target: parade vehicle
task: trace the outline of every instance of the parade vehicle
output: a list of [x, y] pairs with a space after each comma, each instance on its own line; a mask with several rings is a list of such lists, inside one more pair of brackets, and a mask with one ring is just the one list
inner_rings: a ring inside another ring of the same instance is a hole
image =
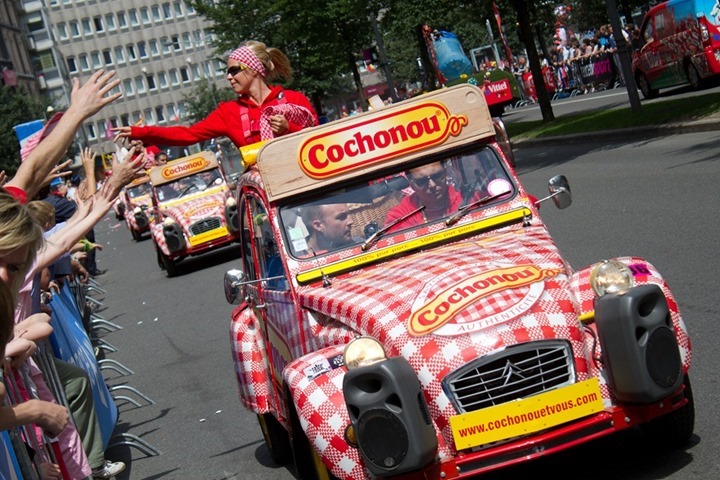
[[239, 240], [236, 204], [214, 154], [208, 151], [203, 152], [178, 159], [161, 166], [154, 167], [148, 172], [152, 186], [153, 200], [157, 212], [151, 227], [151, 234], [159, 265], [171, 277], [177, 274], [177, 263], [187, 256], [198, 255], [211, 249], [232, 243]]
[[254, 164], [238, 179], [237, 194], [242, 254], [238, 267], [224, 274], [226, 300], [237, 305], [231, 315], [231, 346], [242, 405], [257, 415], [270, 454], [277, 463], [295, 463], [299, 478], [360, 478], [425, 479], [467, 478], [570, 448], [639, 425], [652, 440], [677, 446], [689, 440], [694, 427], [694, 405], [688, 372], [692, 348], [679, 308], [664, 278], [650, 262], [637, 256], [604, 259], [576, 270], [563, 258], [537, 208], [550, 199], [561, 209], [572, 203], [568, 180], [561, 175], [549, 179], [549, 195], [539, 199], [526, 191], [500, 145], [482, 92], [471, 85], [460, 85], [269, 141], [258, 149]]
[[122, 190], [120, 198], [123, 203], [122, 209], [127, 226], [131, 233], [132, 237], [135, 241], [140, 241], [144, 233], [150, 231], [150, 226], [154, 219], [154, 210], [152, 202], [152, 187], [149, 176], [144, 175], [135, 179]]
[[720, 71], [720, 0], [669, 0], [653, 7], [645, 14], [640, 30], [640, 41], [644, 43], [640, 50], [634, 53], [632, 66], [638, 87], [646, 99], [657, 97], [660, 89], [689, 83], [693, 89], [700, 89], [710, 78], [717, 77]]

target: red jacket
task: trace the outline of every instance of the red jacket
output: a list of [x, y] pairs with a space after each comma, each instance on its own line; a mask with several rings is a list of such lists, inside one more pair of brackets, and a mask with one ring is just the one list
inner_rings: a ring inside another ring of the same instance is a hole
[[[399, 204], [389, 210], [386, 214], [384, 225], [388, 225], [393, 221], [402, 217], [408, 214], [420, 206], [420, 202], [418, 194], [414, 193], [403, 198]], [[461, 195], [453, 186], [448, 185], [448, 203], [443, 213], [443, 217], [456, 212], [461, 205], [463, 200]], [[392, 232], [413, 226], [420, 225], [427, 222], [424, 212], [421, 211], [407, 218], [389, 230]]]
[[[314, 115], [314, 125], [318, 124], [317, 114], [308, 99], [302, 93], [291, 90], [285, 90], [280, 86], [271, 86], [271, 92], [260, 106], [245, 96], [241, 96], [237, 100], [219, 103], [219, 107], [201, 121], [190, 126], [159, 127], [155, 126], [131, 127], [131, 138], [147, 144], [186, 146], [202, 141], [223, 136], [228, 137], [238, 148], [247, 145], [261, 141], [260, 130], [260, 119], [262, 110], [266, 107], [289, 103], [301, 106], [309, 110]], [[300, 130], [305, 126], [289, 122], [289, 134]], [[244, 126], [242, 118], [243, 112], [247, 112]], [[245, 135], [245, 130], [249, 130], [249, 135]]]

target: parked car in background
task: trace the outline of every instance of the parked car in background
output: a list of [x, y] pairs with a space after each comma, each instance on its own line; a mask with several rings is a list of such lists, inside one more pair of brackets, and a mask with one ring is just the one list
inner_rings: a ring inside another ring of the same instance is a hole
[[689, 83], [694, 89], [700, 89], [707, 80], [720, 74], [720, 31], [718, 27], [720, 20], [720, 3], [716, 0], [672, 0], [658, 4], [650, 9], [644, 17], [640, 30], [640, 40], [643, 45], [639, 51], [635, 51], [632, 64], [633, 74], [644, 97], [649, 99], [657, 96], [660, 89]]
[[225, 297], [238, 306], [231, 314], [231, 346], [242, 405], [257, 415], [270, 454], [277, 463], [295, 463], [298, 479], [434, 479], [467, 478], [570, 448], [637, 425], [649, 432], [648, 441], [680, 445], [689, 439], [694, 429], [694, 406], [689, 376], [691, 349], [686, 327], [666, 280], [648, 260], [633, 256], [605, 259], [576, 270], [564, 259], [539, 213], [538, 204], [552, 199], [560, 209], [571, 205], [570, 185], [563, 175], [551, 178], [548, 197], [538, 200], [525, 189], [496, 138], [496, 128], [480, 88], [465, 84], [423, 95], [390, 106], [272, 140], [259, 148], [256, 164], [238, 179], [237, 200], [242, 254], [237, 267], [225, 274]]
[[153, 198], [157, 213], [150, 229], [160, 268], [164, 269], [169, 277], [177, 274], [177, 263], [187, 256], [198, 255], [211, 249], [237, 241], [239, 237], [237, 226], [237, 207], [213, 152], [206, 151], [175, 160], [161, 166], [154, 167], [148, 172], [152, 186]]
[[155, 215], [152, 200], [152, 187], [149, 176], [145, 175], [135, 179], [122, 190], [120, 198], [123, 203], [122, 211], [124, 212], [124, 218], [134, 240], [138, 241], [142, 239], [142, 234], [149, 231]]

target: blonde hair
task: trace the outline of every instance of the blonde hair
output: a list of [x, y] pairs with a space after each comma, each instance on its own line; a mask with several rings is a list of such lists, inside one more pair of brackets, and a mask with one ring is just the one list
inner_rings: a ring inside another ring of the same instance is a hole
[[26, 205], [37, 222], [44, 230], [47, 225], [53, 226], [55, 223], [55, 207], [46, 201], [38, 200], [33, 200]]
[[0, 255], [4, 255], [24, 246], [29, 248], [21, 270], [18, 274], [14, 285], [9, 285], [14, 296], [16, 295], [25, 276], [32, 263], [34, 258], [44, 241], [42, 229], [29, 209], [4, 189], [0, 188]]
[[267, 80], [273, 80], [277, 78], [281, 78], [289, 81], [292, 79], [293, 71], [288, 57], [279, 49], [272, 47], [268, 47], [262, 42], [253, 40], [249, 40], [243, 46], [249, 48], [265, 67], [267, 73], [266, 76]]
[[14, 303], [13, 295], [9, 287], [2, 281], [0, 281], [0, 358], [5, 358], [4, 354], [6, 345], [10, 340], [13, 334], [14, 322]]

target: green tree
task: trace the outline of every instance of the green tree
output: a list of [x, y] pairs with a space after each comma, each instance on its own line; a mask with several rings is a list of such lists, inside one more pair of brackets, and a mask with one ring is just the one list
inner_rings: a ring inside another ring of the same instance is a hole
[[204, 78], [190, 94], [183, 95], [189, 120], [194, 123], [204, 118], [214, 110], [215, 110], [220, 102], [232, 100], [238, 97], [230, 88], [219, 88], [216, 84]]
[[47, 105], [42, 99], [31, 96], [25, 89], [13, 87], [0, 87], [0, 170], [4, 170], [11, 177], [16, 171], [20, 162], [20, 148], [18, 139], [12, 127], [17, 125], [35, 120], [42, 119]]

